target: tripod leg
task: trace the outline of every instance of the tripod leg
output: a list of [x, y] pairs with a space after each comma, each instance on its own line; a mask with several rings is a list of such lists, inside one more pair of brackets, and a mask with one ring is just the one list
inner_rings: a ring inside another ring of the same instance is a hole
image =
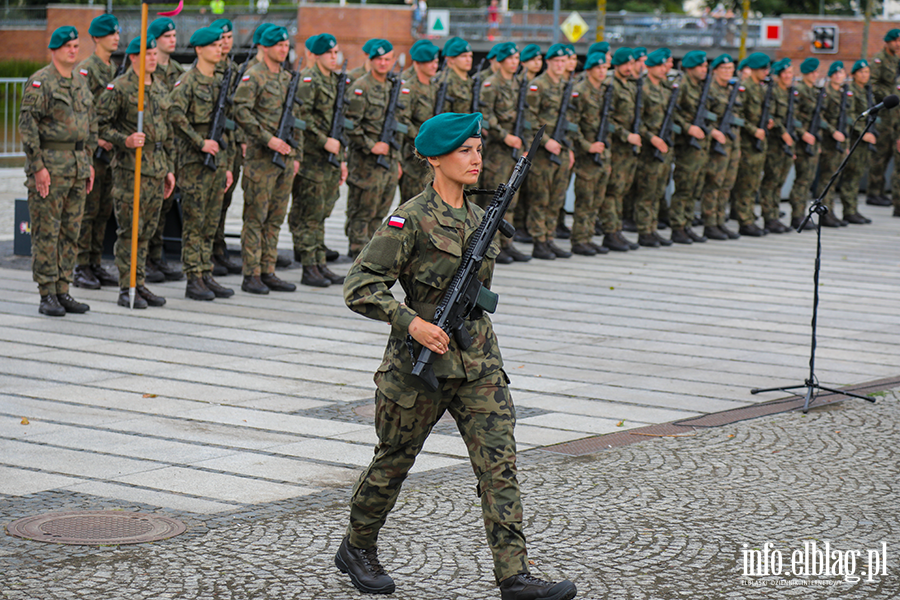
[[804, 406], [802, 410], [803, 414], [808, 414], [809, 406], [811, 402], [813, 394], [813, 390], [815, 389], [815, 384], [811, 384], [807, 386], [807, 391]]
[[851, 397], [867, 401], [872, 403], [876, 403], [876, 399], [869, 397], [842, 390], [834, 389], [816, 385], [818, 389], [833, 393], [838, 395], [842, 395]]
[[763, 388], [754, 388], [750, 390], [750, 393], [753, 394], [765, 393], [775, 391], [784, 391], [786, 392], [797, 389], [805, 388], [808, 386], [805, 384], [799, 385], [783, 387]]

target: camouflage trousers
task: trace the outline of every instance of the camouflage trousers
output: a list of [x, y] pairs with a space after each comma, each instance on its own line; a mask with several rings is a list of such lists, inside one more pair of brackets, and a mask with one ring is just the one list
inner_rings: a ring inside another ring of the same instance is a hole
[[391, 371], [377, 374], [375, 426], [379, 441], [372, 462], [360, 476], [353, 490], [348, 531], [350, 545], [366, 548], [376, 544], [379, 532], [397, 500], [401, 486], [433, 427], [447, 410], [453, 418], [466, 444], [477, 483], [488, 544], [493, 555], [495, 579], [498, 583], [508, 577], [529, 571], [522, 523], [523, 515], [516, 465], [516, 446], [514, 437], [515, 411], [504, 373], [498, 370], [478, 380], [447, 379], [436, 393], [426, 392], [413, 376]]
[[219, 222], [217, 227], [213, 244], [213, 255], [225, 255], [227, 252], [227, 247], [224, 230], [225, 226], [226, 214], [232, 202], [233, 193], [237, 186], [243, 161], [242, 153], [238, 145], [232, 167], [233, 179], [232, 184], [226, 191], [224, 195], [222, 205]]
[[[819, 154], [818, 165], [820, 174], [815, 193], [816, 198], [823, 192], [825, 187], [834, 173], [836, 172], [846, 153], [846, 143], [844, 144], [845, 151], [837, 151], [836, 144], [832, 139], [825, 139], [822, 144], [821, 153]], [[822, 202], [829, 210], [834, 215], [834, 201], [837, 194], [840, 181], [840, 177], [831, 188]]]
[[244, 163], [244, 173], [242, 187], [244, 193], [243, 224], [241, 235], [241, 245], [244, 276], [255, 276], [274, 273], [277, 256], [278, 235], [287, 213], [289, 198], [294, 177], [292, 159], [285, 159], [286, 167], [283, 169], [273, 163], [271, 151], [265, 150]]
[[838, 183], [838, 190], [842, 205], [842, 218], [858, 212], [858, 202], [859, 186], [861, 179], [867, 168], [868, 162], [871, 158], [869, 152], [865, 146], [865, 143], [861, 143], [859, 148], [850, 158], [847, 163]]
[[41, 198], [36, 189], [33, 176], [28, 177], [26, 184], [28, 191], [28, 205], [31, 224], [32, 264], [33, 279], [38, 285], [40, 295], [68, 293], [76, 260], [78, 241], [85, 201], [87, 180], [51, 174], [51, 184], [47, 197]]
[[796, 145], [796, 158], [794, 162], [795, 172], [795, 179], [789, 198], [792, 209], [792, 219], [805, 217], [807, 201], [811, 198], [812, 187], [819, 161], [820, 147], [818, 143], [814, 145], [814, 155], [809, 155], [806, 150], [807, 145], [801, 142]]
[[528, 191], [529, 204], [526, 222], [528, 231], [532, 236], [535, 242], [544, 242], [553, 238], [556, 227], [558, 213], [560, 206], [560, 188], [568, 185], [569, 177], [569, 171], [567, 167], [568, 151], [564, 149], [560, 154], [561, 159], [566, 165], [558, 165], [550, 160], [551, 153], [541, 148], [533, 159], [533, 163], [523, 185]]
[[[895, 212], [896, 211], [900, 210], [900, 168], [894, 168], [892, 172], [891, 181], [892, 201]], [[900, 151], [898, 151], [897, 145], [895, 142], [893, 150], [894, 164], [900, 166]]]
[[[486, 151], [484, 158], [484, 169], [482, 175], [482, 185], [484, 189], [495, 190], [499, 185], [507, 183], [516, 163], [516, 159], [512, 158], [511, 149], [503, 143], [500, 149], [501, 144], [495, 144], [499, 147], [492, 151]], [[504, 218], [508, 221], [512, 222], [516, 210], [521, 189], [513, 196]], [[501, 235], [500, 239], [501, 247], [507, 248], [513, 245], [512, 239]], [[485, 208], [491, 200], [491, 196], [477, 196], [480, 205]]]
[[339, 188], [341, 169], [328, 163], [326, 155], [319, 152], [319, 156], [310, 156], [306, 158], [293, 182], [292, 191], [292, 202], [288, 218], [288, 224], [292, 235], [294, 251], [303, 266], [308, 266], [325, 264], [325, 228], [326, 210], [330, 213], [339, 195]]
[[654, 158], [652, 148], [644, 150], [638, 158], [634, 179], [633, 206], [633, 219], [639, 233], [644, 234], [652, 233], [657, 230], [658, 222], [659, 204], [665, 193], [665, 187], [668, 183], [674, 153], [672, 148], [664, 157], [663, 161]]
[[164, 252], [164, 247], [163, 234], [165, 229], [167, 217], [175, 204], [177, 198], [182, 195], [180, 180], [177, 189], [167, 198], [163, 199], [157, 224], [156, 230], [151, 237], [148, 252], [148, 258], [154, 262], [158, 262], [163, 258]]
[[[896, 115], [892, 110], [879, 112], [879, 122], [876, 127], [878, 132], [875, 152], [869, 154], [866, 160], [868, 167], [867, 195], [880, 196], [885, 194], [885, 176], [888, 162], [893, 155], [896, 145], [896, 139], [892, 132], [896, 126]], [[860, 148], [859, 152], [869, 151], [864, 148]]]
[[785, 182], [793, 161], [792, 156], [787, 154], [783, 148], [785, 144], [779, 139], [768, 146], [765, 162], [762, 182], [760, 188], [760, 195], [761, 215], [765, 221], [778, 220], [780, 212], [779, 205], [781, 199], [781, 190]]
[[200, 163], [188, 163], [179, 169], [175, 179], [181, 182], [183, 222], [182, 237], [182, 256], [183, 270], [188, 277], [198, 276], [211, 271], [212, 247], [221, 214], [221, 207], [226, 180], [226, 169], [220, 166], [215, 172]]
[[606, 191], [607, 201], [611, 205], [606, 213], [609, 220], [602, 220], [602, 226], [605, 233], [615, 233], [621, 231], [623, 214], [623, 200], [626, 194], [631, 188], [638, 162], [638, 156], [634, 154], [631, 144], [625, 144], [614, 142], [611, 147], [611, 164], [615, 167], [612, 171]]
[[734, 186], [731, 193], [731, 201], [740, 225], [748, 225], [754, 223], [756, 218], [754, 205], [756, 196], [760, 188], [762, 174], [766, 159], [765, 144], [763, 146], [763, 151], [756, 150], [754, 143], [757, 138], [752, 138], [750, 142], [742, 140], [741, 147], [741, 157]]
[[[118, 225], [116, 242], [114, 247], [115, 261], [118, 270], [120, 288], [130, 288], [130, 275], [132, 252], [132, 235], [134, 207], [134, 171], [116, 169], [113, 173], [113, 194], [115, 214]], [[148, 256], [150, 240], [156, 230], [159, 214], [163, 203], [164, 177], [154, 177], [142, 175], [141, 179], [138, 228], [138, 249], [136, 263], [136, 286], [145, 285], [145, 267]]]
[[402, 204], [423, 191], [428, 184], [432, 182], [433, 176], [431, 169], [427, 162], [422, 161], [410, 154], [401, 161], [403, 171], [403, 175], [400, 179], [399, 183], [400, 191], [400, 203]]
[[701, 197], [701, 211], [705, 226], [713, 226], [724, 225], [728, 217], [727, 210], [728, 199], [734, 186], [741, 157], [741, 149], [739, 140], [727, 140], [723, 147], [725, 155], [710, 150], [706, 168], [703, 191]]
[[703, 176], [709, 156], [709, 144], [708, 139], [700, 141], [702, 148], [698, 149], [688, 144], [680, 144], [672, 149], [678, 157], [673, 175], [675, 190], [672, 196], [668, 215], [670, 224], [673, 230], [681, 229], [692, 224], [694, 218], [696, 202], [702, 195], [702, 189], [705, 181]]
[[610, 209], [606, 191], [612, 170], [609, 151], [604, 151], [603, 156], [603, 166], [598, 166], [593, 160], [593, 155], [579, 157], [576, 161], [574, 191], [575, 195], [574, 212], [571, 240], [573, 244], [590, 242], [595, 232], [595, 227], [598, 216], [603, 222], [611, 218], [608, 213]]
[[81, 266], [101, 264], [103, 246], [107, 223], [113, 212], [112, 187], [112, 171], [109, 165], [99, 160], [94, 160], [95, 177], [93, 187], [90, 193], [86, 196], [84, 210], [78, 242], [78, 253], [76, 264]]
[[385, 169], [377, 165], [377, 155], [355, 151], [351, 155], [350, 167], [351, 176], [348, 180], [348, 198], [346, 212], [345, 233], [349, 242], [349, 254], [355, 256], [366, 245], [389, 212], [398, 186], [398, 168], [396, 160], [390, 160], [391, 169]]

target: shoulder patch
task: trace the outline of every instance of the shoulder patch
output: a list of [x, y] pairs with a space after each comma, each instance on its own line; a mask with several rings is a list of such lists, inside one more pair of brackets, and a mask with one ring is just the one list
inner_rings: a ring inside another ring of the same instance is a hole
[[303, 82], [308, 83], [312, 81], [312, 77], [307, 76], [309, 77], [303, 77]]
[[362, 89], [356, 88], [354, 91], [354, 93], [358, 96], [359, 96], [363, 95], [363, 91]]
[[571, 94], [572, 97], [575, 98], [579, 97], [579, 92], [575, 91], [574, 90]]
[[738, 90], [739, 92], [743, 92], [747, 90], [746, 89], [743, 85], [741, 86], [739, 86]]
[[879, 63], [880, 64], [882, 62], [881, 59], [877, 58], [875, 58], [874, 61], [875, 63]]
[[346, 79], [346, 84], [350, 84], [351, 83], [351, 79], [349, 78]]
[[530, 85], [529, 90], [532, 91], [538, 91], [538, 89], [539, 89], [537, 85]]
[[114, 89], [115, 86], [114, 83], [108, 83], [106, 87], [107, 90], [111, 90]]
[[398, 228], [402, 229], [405, 224], [405, 218], [398, 216], [393, 216], [389, 219], [388, 224], [389, 226]]
[[177, 81], [176, 81], [173, 87], [175, 87], [179, 86], [182, 82], [183, 81], [179, 80]]
[[245, 75], [242, 77], [242, 81], [248, 81], [250, 80], [250, 76], [249, 75]]
[[82, 68], [82, 69], [79, 70], [79, 73], [83, 76], [87, 76], [89, 73], [87, 69]]
[[798, 90], [794, 90], [794, 95], [797, 96], [799, 95], [799, 91]]
[[854, 95], [852, 91], [848, 90], [847, 92], [847, 96], [850, 97], [852, 97]]
[[32, 87], [36, 88], [40, 88], [41, 86], [41, 82], [39, 81], [33, 81], [32, 83]]
[[483, 87], [489, 87], [491, 86], [491, 82], [490, 81], [486, 81], [485, 83], [484, 81]]
[[410, 94], [410, 89], [408, 88], [402, 88], [401, 91], [402, 94]]

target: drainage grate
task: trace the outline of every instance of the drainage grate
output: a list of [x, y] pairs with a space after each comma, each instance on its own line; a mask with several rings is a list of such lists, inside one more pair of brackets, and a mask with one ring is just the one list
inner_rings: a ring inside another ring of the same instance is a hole
[[29, 517], [15, 521], [7, 526], [7, 531], [10, 535], [36, 541], [76, 545], [109, 545], [132, 544], [163, 540], [183, 533], [187, 529], [184, 524], [174, 519], [149, 514], [118, 511], [80, 511], [47, 514]]

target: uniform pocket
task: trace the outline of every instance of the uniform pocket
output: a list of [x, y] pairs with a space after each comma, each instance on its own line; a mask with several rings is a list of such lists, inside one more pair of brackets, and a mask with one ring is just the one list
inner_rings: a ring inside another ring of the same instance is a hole
[[378, 371], [375, 376], [375, 380], [378, 391], [387, 399], [404, 409], [411, 409], [415, 404], [420, 392], [415, 386], [414, 382], [408, 380], [408, 378], [417, 379], [413, 376], [403, 374], [389, 367], [387, 371]]
[[459, 265], [462, 254], [461, 242], [457, 233], [442, 229], [436, 228], [427, 233], [428, 241], [427, 256], [422, 257], [419, 269], [416, 274], [416, 280], [423, 284], [443, 291], [449, 284]]

